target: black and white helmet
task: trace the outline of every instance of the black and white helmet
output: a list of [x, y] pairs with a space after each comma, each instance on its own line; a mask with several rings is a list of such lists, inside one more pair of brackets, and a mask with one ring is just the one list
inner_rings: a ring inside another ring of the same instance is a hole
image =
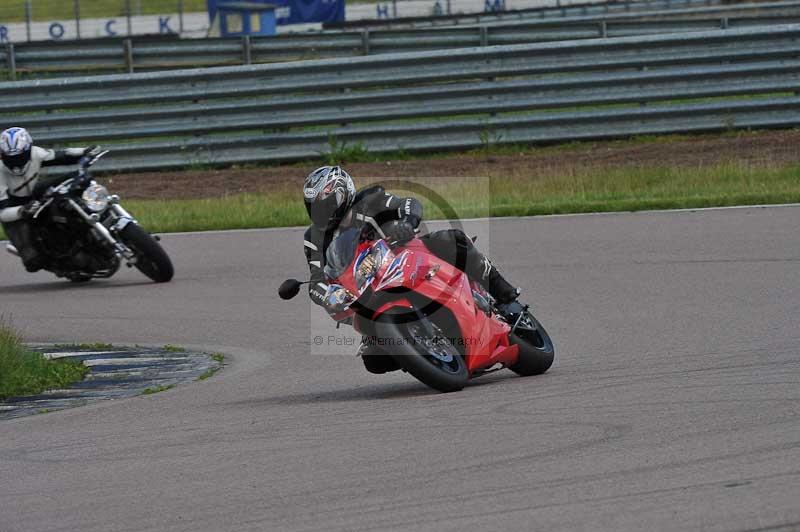
[[12, 127], [7, 129], [0, 134], [0, 157], [4, 165], [15, 175], [23, 175], [27, 169], [31, 159], [32, 139], [29, 133], [24, 128], [16, 127]]
[[304, 200], [307, 211], [315, 227], [321, 230], [335, 227], [341, 220], [353, 202], [356, 192], [355, 185], [348, 173], [338, 166], [324, 166], [315, 170], [308, 175], [304, 184]]

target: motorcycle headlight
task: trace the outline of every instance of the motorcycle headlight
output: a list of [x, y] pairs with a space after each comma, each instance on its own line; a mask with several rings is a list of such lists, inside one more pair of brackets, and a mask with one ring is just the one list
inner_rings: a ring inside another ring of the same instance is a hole
[[335, 312], [340, 312], [347, 309], [352, 303], [356, 299], [354, 295], [343, 286], [336, 284], [329, 285], [325, 296], [327, 308]]
[[354, 269], [354, 276], [359, 290], [363, 289], [364, 285], [372, 281], [372, 280], [380, 269], [390, 252], [389, 248], [382, 240], [371, 248], [362, 252], [356, 261]]
[[96, 183], [92, 184], [83, 192], [82, 197], [83, 202], [88, 209], [93, 212], [100, 212], [106, 209], [109, 204], [109, 195], [108, 190], [103, 186]]

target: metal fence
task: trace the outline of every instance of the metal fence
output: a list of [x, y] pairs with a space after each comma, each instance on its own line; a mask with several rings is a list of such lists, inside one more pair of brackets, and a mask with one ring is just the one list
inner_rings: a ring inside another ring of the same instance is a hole
[[0, 84], [3, 107], [2, 124], [28, 127], [39, 144], [63, 146], [99, 142], [113, 150], [100, 168], [106, 170], [147, 169], [309, 159], [350, 147], [377, 152], [401, 150], [411, 152], [487, 146], [492, 144], [546, 142], [664, 133], [797, 126], [800, 122], [800, 24], [776, 27], [503, 46], [251, 66], [21, 82]]
[[642, 20], [642, 15], [631, 13], [611, 16], [575, 17], [552, 21], [509, 21], [487, 24], [440, 28], [372, 31], [368, 30], [284, 35], [270, 38], [184, 40], [150, 38], [8, 45], [0, 49], [0, 65], [4, 65], [8, 78], [13, 80], [20, 76], [36, 77], [47, 74], [120, 72], [261, 63], [415, 51], [581, 39], [742, 28], [754, 26], [800, 22], [800, 2], [792, 0], [767, 4], [748, 4], [651, 12]]

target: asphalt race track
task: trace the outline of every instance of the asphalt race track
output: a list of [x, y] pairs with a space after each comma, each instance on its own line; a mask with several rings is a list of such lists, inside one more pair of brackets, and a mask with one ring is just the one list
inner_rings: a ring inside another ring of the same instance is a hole
[[165, 392], [0, 423], [0, 528], [1, 532], [87, 531], [453, 530], [799, 530], [800, 516], [800, 207], [497, 220], [490, 223], [490, 250], [510, 278], [520, 284], [557, 345], [556, 364], [544, 377], [519, 378], [507, 371], [484, 377], [458, 394], [437, 395], [405, 374], [369, 375], [355, 356], [327, 356], [312, 348], [310, 320], [324, 317], [305, 297], [283, 303], [275, 293], [281, 279], [305, 274], [300, 229], [165, 236], [163, 243], [176, 261], [176, 279], [168, 285], [153, 285], [134, 270], [87, 286], [72, 286], [43, 274], [27, 275], [12, 256], [0, 255], [0, 312], [10, 315], [31, 341], [174, 344], [228, 352], [230, 364], [211, 379]]

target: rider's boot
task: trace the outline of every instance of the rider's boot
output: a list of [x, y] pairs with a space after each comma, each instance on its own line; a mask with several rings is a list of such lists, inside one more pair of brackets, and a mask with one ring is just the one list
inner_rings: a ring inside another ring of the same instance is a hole
[[43, 257], [38, 253], [27, 255], [23, 252], [21, 257], [24, 266], [28, 272], [32, 273], [37, 272], [43, 269], [45, 265], [44, 262]]
[[26, 270], [31, 273], [39, 271], [43, 269], [45, 265], [45, 260], [41, 253], [39, 253], [34, 247], [27, 247], [20, 250], [20, 257]]
[[488, 258], [473, 249], [473, 252], [479, 260], [476, 265], [468, 269], [467, 273], [473, 278], [477, 278], [480, 283], [499, 304], [505, 304], [510, 303], [516, 300], [520, 293], [520, 289], [513, 286], [504, 278]]
[[13, 223], [5, 224], [3, 226], [14, 248], [15, 248], [25, 267], [28, 272], [35, 272], [41, 270], [45, 265], [45, 259], [36, 247], [33, 231], [30, 225], [27, 221], [22, 220]]
[[490, 264], [489, 272], [486, 276], [485, 286], [487, 290], [499, 304], [506, 304], [515, 301], [520, 294], [520, 289], [510, 284], [498, 271], [494, 266]]
[[508, 322], [512, 324], [516, 323], [519, 316], [524, 310], [523, 306], [516, 300], [522, 291], [518, 288], [513, 286], [500, 274], [494, 266], [489, 263], [489, 268], [486, 277], [485, 285], [487, 290], [496, 301], [495, 306], [500, 315]]
[[38, 262], [34, 262], [24, 263], [24, 266], [27, 272], [32, 273], [38, 272], [39, 271], [43, 269], [43, 265], [37, 261]]
[[384, 352], [378, 347], [367, 341], [366, 336], [362, 341], [357, 353], [357, 356], [361, 357], [367, 371], [374, 374], [382, 374], [401, 369], [395, 360]]

